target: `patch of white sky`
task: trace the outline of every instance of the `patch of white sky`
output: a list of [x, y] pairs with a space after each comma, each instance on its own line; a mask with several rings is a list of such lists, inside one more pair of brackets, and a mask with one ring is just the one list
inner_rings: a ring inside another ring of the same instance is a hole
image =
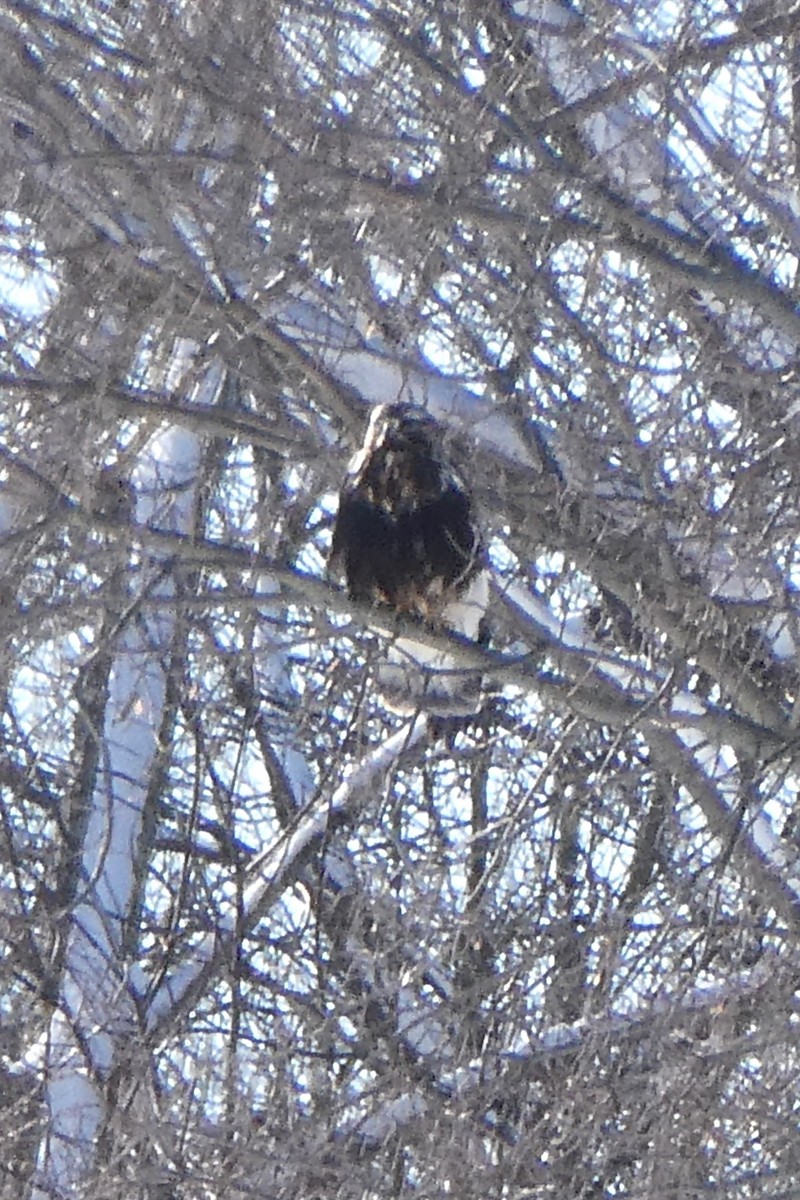
[[[605, 314], [617, 319], [621, 345], [615, 351], [624, 366], [625, 339], [648, 343], [648, 355], [619, 378], [620, 396], [635, 419], [638, 438], [643, 445], [652, 442], [662, 447], [661, 466], [665, 477], [676, 483], [695, 476], [706, 466], [682, 444], [672, 452], [666, 435], [664, 397], [674, 401], [680, 390], [686, 393], [683, 407], [686, 421], [714, 429], [718, 449], [738, 443], [741, 433], [741, 418], [733, 408], [712, 397], [692, 406], [689, 399], [686, 364], [671, 338], [652, 338], [647, 323], [632, 316], [629, 296], [631, 284], [647, 285], [647, 274], [638, 262], [613, 249], [603, 252], [600, 291], [593, 294], [592, 303], [601, 303]], [[590, 250], [582, 245], [567, 243], [553, 254], [553, 263], [565, 301], [576, 311], [586, 307]], [[560, 339], [553, 352], [544, 338], [536, 352], [543, 364], [555, 368], [564, 357], [569, 342]], [[575, 347], [575, 368], [570, 385], [575, 397], [585, 395], [587, 384], [578, 372], [582, 358], [581, 347]], [[730, 479], [722, 478], [712, 484], [712, 504], [717, 508], [723, 503], [731, 487]]]
[[331, 108], [341, 115], [351, 115], [356, 98], [356, 92], [348, 89], [348, 81], [361, 80], [378, 69], [386, 46], [378, 30], [365, 24], [355, 8], [349, 23], [345, 6], [338, 5], [328, 15], [322, 11], [316, 19], [307, 9], [300, 8], [296, 12], [289, 6], [284, 6], [278, 25], [285, 56], [294, 68], [297, 82], [301, 89], [309, 91], [324, 91]]
[[229, 542], [233, 544], [252, 544], [252, 537], [258, 526], [258, 514], [254, 500], [257, 494], [257, 477], [252, 446], [247, 443], [235, 442], [227, 458], [220, 482], [219, 490], [215, 495], [214, 501], [207, 506], [205, 513], [205, 535], [210, 538]]
[[[225, 1029], [221, 1013], [232, 1011], [233, 1006], [227, 982], [222, 978], [213, 994], [213, 1010], [206, 1013], [202, 1001], [197, 1008], [198, 1018], [181, 1031], [180, 1037], [170, 1041], [158, 1057], [159, 1083], [165, 1094], [184, 1095], [188, 1080], [192, 1081], [192, 1103], [202, 1111], [204, 1120], [215, 1121], [230, 1119], [230, 1064], [225, 1051], [229, 1035]], [[246, 1109], [248, 1105], [248, 1090], [252, 1099], [252, 1112], [258, 1112], [262, 1099], [266, 1108], [273, 1097], [268, 1093], [269, 1083], [264, 1084], [263, 1047], [254, 1045], [244, 1033], [237, 1041], [236, 1055], [238, 1099]], [[285, 1022], [285, 1014], [275, 1016], [275, 1025], [285, 1046], [300, 1046], [302, 1042], [296, 1031], [292, 1031]], [[281, 1006], [280, 1000], [275, 1003], [278, 1010]], [[296, 1070], [300, 1069], [298, 1062], [293, 1064]], [[181, 945], [182, 950], [186, 939], [184, 935]], [[269, 1071], [266, 1075], [271, 1082], [272, 1077]]]
[[84, 29], [110, 47], [120, 49], [124, 48], [124, 32], [117, 18], [128, 6], [119, 6], [118, 0], [92, 0], [92, 3], [76, 5], [73, 0], [61, 0], [41, 6], [43, 10], [65, 19], [75, 26]]
[[59, 271], [56, 263], [47, 253], [45, 244], [39, 239], [35, 225], [32, 221], [11, 210], [6, 210], [0, 217], [0, 325], [4, 324], [1, 313], [5, 310], [10, 325], [5, 332], [18, 356], [29, 365], [33, 365], [41, 352], [42, 342], [36, 328], [57, 299], [59, 288]]
[[[48, 638], [28, 647], [25, 654], [12, 673], [9, 691], [18, 725], [33, 753], [46, 761], [55, 755], [60, 757], [67, 735], [65, 724], [71, 720], [78, 703], [68, 698], [63, 687], [64, 679], [75, 675], [94, 647], [94, 630], [87, 626], [77, 628], [60, 637]], [[56, 679], [59, 687], [53, 686]]]
[[770, 163], [790, 161], [791, 98], [792, 84], [788, 64], [772, 51], [767, 57], [760, 48], [742, 48], [733, 58], [719, 65], [693, 97], [692, 108], [708, 141], [721, 147], [726, 157], [733, 153], [741, 162], [741, 172], [751, 172], [754, 193], [765, 195], [766, 205], [760, 205], [757, 199], [743, 202], [741, 188], [731, 191], [732, 185], [725, 172], [717, 169], [709, 152], [680, 121], [675, 124], [668, 140], [669, 150], [695, 188], [707, 196], [707, 202], [716, 222], [725, 224], [733, 245], [743, 258], [758, 267], [768, 267], [776, 281], [786, 287], [795, 283], [799, 258], [778, 239], [752, 238], [753, 230], [769, 228], [771, 204], [776, 200], [798, 216], [797, 182], [769, 178]]
[[646, 5], [634, 0], [623, 0], [617, 7], [622, 30], [625, 25], [646, 43], [659, 45], [672, 44], [676, 38], [684, 39], [688, 36], [707, 38], [719, 38], [733, 34], [737, 29], [737, 21], [731, 17], [732, 6], [725, 0], [698, 5], [695, 0], [650, 0]]
[[[28, 366], [36, 365], [44, 344], [39, 325], [57, 300], [59, 291], [59, 269], [39, 237], [34, 222], [7, 209], [0, 218], [0, 312], [5, 311], [9, 317], [5, 332], [18, 358]], [[45, 757], [54, 754], [65, 736], [65, 719], [73, 705], [52, 685], [55, 678], [61, 680], [76, 670], [93, 648], [93, 631], [89, 626], [77, 628], [60, 637], [48, 638], [30, 647], [13, 673], [10, 692], [20, 726], [33, 746]], [[0, 316], [0, 329], [5, 324]], [[0, 438], [4, 430], [0, 423]]]
[[[591, 789], [595, 796], [595, 812], [592, 818], [582, 818], [577, 824], [577, 842], [580, 856], [587, 872], [602, 880], [616, 893], [625, 885], [634, 852], [634, 833], [617, 823], [613, 797], [608, 808], [609, 820], [605, 829], [602, 820], [605, 795], [613, 790], [614, 779], [602, 766], [590, 772], [581, 784], [581, 790]], [[539, 826], [538, 845], [558, 843], [561, 805], [577, 798], [576, 789], [571, 785], [562, 786], [549, 761], [529, 744], [520, 747], [520, 758], [515, 774], [515, 788], [523, 797], [527, 781], [531, 790], [525, 803], [526, 819]], [[520, 843], [512, 852], [509, 865], [514, 874], [514, 887], [520, 883], [526, 871], [531, 869], [530, 845]], [[498, 789], [508, 789], [508, 777], [502, 769], [497, 778]], [[497, 810], [502, 818], [507, 818], [507, 809], [501, 804]], [[541, 704], [535, 704], [540, 720], [544, 717]], [[531, 810], [530, 801], [538, 803], [538, 813]]]
[[436, 369], [449, 378], [460, 378], [466, 387], [480, 395], [485, 389], [485, 384], [478, 380], [466, 380], [463, 376], [465, 365], [464, 358], [456, 340], [457, 327], [454, 318], [436, 305], [423, 308], [422, 316], [428, 318], [424, 329], [419, 338], [419, 348], [423, 358], [427, 359]]
[[[74, 705], [64, 697], [63, 689], [53, 689], [53, 682], [77, 671], [93, 650], [95, 631], [88, 625], [30, 647], [13, 674], [10, 690], [17, 720], [29, 743], [46, 761], [68, 737], [66, 722]], [[58, 297], [58, 270], [36, 239], [35, 227], [15, 214], [6, 212], [3, 217], [5, 238], [0, 250], [0, 302], [17, 320], [35, 326]], [[216, 775], [247, 802], [238, 807], [237, 831], [255, 846], [262, 845], [267, 834], [268, 808], [260, 803], [272, 792], [260, 756], [226, 745], [215, 762]], [[256, 487], [251, 449], [239, 446], [227, 479], [225, 516], [212, 509], [209, 515], [209, 533], [245, 541], [256, 520], [251, 506]], [[137, 366], [131, 374], [130, 386], [147, 386], [152, 357], [146, 336], [137, 353]], [[242, 642], [235, 622], [221, 620], [216, 627], [222, 644], [235, 651]], [[120, 426], [119, 445], [135, 437], [139, 424], [129, 421]], [[25, 355], [32, 365], [36, 356], [29, 348]], [[184, 792], [187, 806], [191, 803], [191, 788]], [[175, 793], [177, 798], [185, 791], [179, 785]], [[208, 673], [208, 663], [201, 668]]]
[[272, 238], [273, 219], [272, 214], [279, 197], [279, 187], [276, 174], [272, 170], [268, 170], [263, 173], [251, 213], [256, 230], [267, 248]]
[[[548, 609], [557, 621], [565, 623], [597, 602], [598, 597], [591, 579], [576, 569], [561, 551], [542, 550], [527, 566], [526, 572], [528, 585], [538, 595], [546, 597]], [[495, 540], [490, 548], [490, 557], [493, 564], [504, 565], [505, 557], [501, 542]], [[511, 571], [512, 578], [518, 577], [518, 568]]]

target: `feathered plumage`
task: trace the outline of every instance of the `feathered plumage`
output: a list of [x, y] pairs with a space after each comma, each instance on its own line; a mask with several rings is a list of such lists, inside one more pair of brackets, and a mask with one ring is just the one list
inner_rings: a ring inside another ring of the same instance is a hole
[[[450, 629], [478, 641], [488, 601], [488, 581], [481, 538], [474, 520], [470, 498], [462, 479], [443, 455], [440, 426], [422, 410], [406, 404], [386, 404], [373, 410], [362, 448], [352, 457], [341, 492], [331, 551], [331, 564], [343, 568], [350, 597], [421, 616], [435, 628]], [[392, 644], [386, 661], [378, 667], [378, 682], [386, 706], [401, 713], [422, 710], [440, 714], [472, 714], [480, 708], [480, 680], [457, 667], [450, 655], [432, 651], [418, 641], [401, 637]]]

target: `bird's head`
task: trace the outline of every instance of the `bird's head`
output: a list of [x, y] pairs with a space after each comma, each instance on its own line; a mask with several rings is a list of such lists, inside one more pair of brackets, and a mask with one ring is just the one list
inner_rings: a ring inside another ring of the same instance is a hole
[[429, 444], [438, 427], [436, 420], [425, 410], [413, 404], [398, 402], [378, 405], [372, 410], [364, 442], [364, 449], [367, 454], [391, 444], [399, 446], [405, 444]]

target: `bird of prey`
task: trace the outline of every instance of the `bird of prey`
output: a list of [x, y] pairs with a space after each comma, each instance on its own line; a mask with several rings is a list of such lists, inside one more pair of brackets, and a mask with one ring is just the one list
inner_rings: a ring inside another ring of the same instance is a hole
[[[482, 643], [489, 591], [484, 549], [467, 486], [444, 452], [441, 426], [422, 409], [406, 403], [378, 405], [371, 414], [363, 445], [351, 459], [340, 494], [330, 556], [331, 569], [343, 571], [350, 597], [422, 618], [432, 629], [454, 631]], [[481, 680], [474, 672], [460, 668], [450, 652], [431, 649], [415, 638], [395, 637], [377, 671], [378, 688], [385, 707], [402, 714], [420, 711], [441, 716], [472, 715], [481, 708]]]

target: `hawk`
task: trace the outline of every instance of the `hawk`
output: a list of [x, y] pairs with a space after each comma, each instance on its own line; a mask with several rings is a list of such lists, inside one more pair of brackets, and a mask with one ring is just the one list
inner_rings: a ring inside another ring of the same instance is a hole
[[[382, 404], [373, 409], [363, 444], [350, 461], [340, 495], [330, 555], [331, 568], [343, 571], [351, 599], [389, 606], [397, 612], [421, 617], [432, 629], [451, 630], [481, 643], [489, 590], [484, 548], [467, 488], [443, 450], [440, 426], [423, 410], [407, 403]], [[449, 653], [433, 650], [413, 638], [396, 637], [376, 672], [383, 704], [392, 711], [405, 714], [421, 711], [440, 716], [475, 714], [481, 707], [480, 678], [458, 666]]]

